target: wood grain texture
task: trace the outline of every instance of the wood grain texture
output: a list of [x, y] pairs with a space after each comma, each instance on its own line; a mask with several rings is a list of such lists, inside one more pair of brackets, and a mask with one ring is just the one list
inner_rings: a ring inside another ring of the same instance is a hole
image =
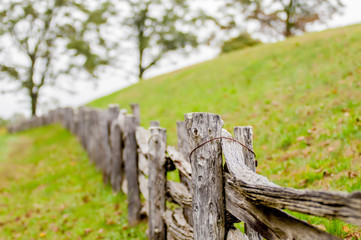
[[166, 187], [167, 193], [173, 202], [177, 203], [178, 204], [184, 208], [192, 208], [192, 198], [190, 193], [187, 187], [182, 183], [170, 181], [167, 181]]
[[186, 159], [181, 153], [172, 146], [167, 146], [167, 152], [170, 158], [173, 162], [176, 167], [187, 179], [191, 180], [191, 172], [192, 172], [190, 163]]
[[256, 204], [241, 194], [240, 190], [234, 182], [236, 180], [229, 175], [231, 174], [226, 174], [226, 182], [225, 186], [226, 200], [226, 209], [234, 216], [247, 224], [252, 228], [258, 232], [265, 238], [271, 240], [282, 239], [309, 240], [322, 239], [320, 240], [333, 239], [338, 239], [337, 237], [318, 229], [307, 223], [291, 216], [280, 210]]
[[135, 121], [136, 121], [135, 123], [138, 127], [140, 124], [140, 108], [139, 104], [134, 103], [130, 104], [130, 106], [132, 111], [132, 115], [135, 116]]
[[104, 184], [106, 184], [110, 183], [110, 178], [111, 156], [111, 152], [109, 138], [109, 111], [107, 110], [106, 110], [99, 111], [99, 135], [100, 139], [101, 155], [101, 168], [103, 175], [103, 180]]
[[139, 148], [141, 154], [142, 153], [144, 156], [148, 156], [149, 151], [149, 147], [148, 144], [150, 136], [150, 131], [148, 130], [138, 126], [136, 129], [136, 138], [137, 144]]
[[[248, 126], [245, 127], [235, 127], [234, 129], [234, 133], [235, 139], [246, 146], [248, 148], [242, 148], [244, 159], [245, 164], [254, 172], [256, 172], [256, 162], [255, 155], [247, 149], [249, 149], [253, 151], [253, 131], [252, 127]], [[263, 237], [249, 226], [245, 223], [245, 233], [248, 237], [251, 240], [263, 240]]]
[[[192, 202], [194, 230], [194, 239], [225, 239], [225, 213], [224, 196], [223, 179], [222, 156], [221, 146], [219, 141], [212, 141], [195, 150], [191, 156], [192, 178]], [[192, 150], [201, 144], [213, 138], [220, 137], [222, 129], [223, 123], [219, 115], [207, 113], [190, 113], [185, 115], [186, 126], [190, 139], [190, 146]]]
[[227, 236], [227, 240], [249, 240], [249, 238], [238, 229], [234, 228], [232, 228], [228, 231]]
[[135, 137], [135, 133], [137, 125], [136, 117], [132, 115], [127, 115], [125, 118], [125, 128], [124, 133], [125, 137], [123, 154], [125, 162], [125, 168], [127, 183], [126, 181], [127, 187], [128, 211], [128, 226], [135, 226], [139, 222], [140, 218], [140, 211], [141, 207], [140, 194], [138, 179], [138, 157], [137, 146]]
[[[337, 239], [337, 238], [291, 216], [279, 210], [257, 205], [243, 195], [243, 191], [237, 187], [231, 174], [225, 174], [226, 184], [225, 182], [226, 205], [226, 210], [234, 216], [247, 224], [254, 229], [261, 233], [262, 236], [268, 239], [295, 239]], [[182, 206], [188, 206], [192, 201], [191, 195], [185, 191], [185, 186], [180, 185], [180, 183], [167, 182], [167, 194], [177, 203]], [[171, 155], [175, 160], [175, 156], [180, 156], [174, 148], [168, 146], [172, 153]], [[181, 169], [188, 169], [183, 166], [183, 164], [187, 164], [185, 160], [178, 160], [176, 161], [178, 165], [182, 165]], [[188, 177], [192, 175], [191, 170], [185, 171]]]
[[163, 218], [167, 226], [167, 239], [186, 240], [193, 240], [193, 231], [192, 227], [188, 224], [183, 215], [181, 209], [175, 209], [175, 211], [168, 210], [163, 214]]
[[140, 172], [146, 176], [150, 175], [149, 174], [148, 161], [145, 155], [144, 155], [138, 151], [139, 152], [138, 155], [138, 167]]
[[[177, 144], [178, 150], [183, 156], [185, 160], [189, 162], [190, 147], [189, 144], [189, 135], [185, 125], [185, 121], [177, 121]], [[183, 214], [189, 225], [193, 227], [193, 215], [192, 208], [190, 207], [183, 207]], [[188, 190], [188, 191], [192, 191], [191, 184], [191, 180], [180, 171], [179, 172], [179, 177], [181, 182], [185, 185]]]
[[166, 164], [165, 152], [166, 148], [166, 129], [158, 127], [149, 127], [151, 136], [149, 140], [148, 169], [149, 168], [148, 182], [149, 198], [149, 216], [148, 220], [149, 226], [149, 239], [153, 240], [154, 239], [166, 239], [166, 229], [165, 224], [163, 218], [163, 214], [166, 209]]
[[111, 162], [111, 186], [115, 192], [120, 192], [122, 184], [124, 177], [124, 162], [123, 155], [124, 141], [123, 137], [124, 133], [124, 124], [126, 111], [120, 110], [119, 114], [116, 120], [113, 121], [111, 127], [111, 132], [110, 136], [112, 161]]
[[148, 179], [143, 175], [145, 174], [139, 173], [138, 179], [139, 181], [139, 185], [140, 191], [142, 194], [145, 200], [144, 204], [142, 206], [141, 211], [141, 215], [145, 215], [148, 216], [149, 214], [149, 194], [148, 183]]

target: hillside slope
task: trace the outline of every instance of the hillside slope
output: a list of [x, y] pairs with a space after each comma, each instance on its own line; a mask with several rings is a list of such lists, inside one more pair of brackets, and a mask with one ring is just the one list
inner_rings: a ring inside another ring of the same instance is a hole
[[[125, 89], [91, 102], [90, 106], [104, 108], [111, 103], [119, 103], [121, 107], [128, 107], [129, 103], [135, 102], [140, 104], [142, 124], [146, 126], [149, 120], [160, 120], [162, 126], [168, 129], [169, 142], [175, 145], [175, 120], [182, 120], [184, 113], [198, 111], [213, 112], [221, 115], [228, 130], [237, 125], [253, 125], [255, 134], [255, 149], [259, 157], [261, 171], [275, 180], [294, 186], [298, 186], [293, 177], [297, 173], [303, 181], [301, 187], [311, 185], [316, 180], [321, 180], [313, 187], [318, 187], [348, 190], [360, 189], [360, 176], [354, 178], [353, 184], [346, 186], [341, 182], [333, 182], [323, 185], [324, 175], [341, 179], [348, 176], [347, 171], [359, 172], [361, 164], [361, 43], [361, 24], [349, 27], [308, 34], [277, 43], [264, 45], [224, 55], [210, 61], [144, 81]], [[278, 179], [280, 175], [284, 180]]]
[[[348, 191], [361, 190], [361, 29], [361, 24], [347, 27], [309, 34], [273, 44], [267, 44], [223, 55], [213, 60], [184, 69], [147, 80], [89, 103], [90, 106], [104, 108], [111, 103], [119, 103], [121, 107], [128, 107], [129, 103], [135, 102], [140, 104], [142, 124], [146, 126], [150, 120], [160, 120], [161, 126], [167, 128], [169, 144], [176, 144], [176, 120], [183, 120], [184, 113], [197, 111], [217, 113], [221, 115], [228, 130], [232, 130], [233, 126], [250, 125], [254, 127], [254, 143], [259, 163], [258, 171], [278, 184], [299, 188], [324, 189]], [[339, 231], [340, 236], [342, 230], [331, 229], [331, 232]]]

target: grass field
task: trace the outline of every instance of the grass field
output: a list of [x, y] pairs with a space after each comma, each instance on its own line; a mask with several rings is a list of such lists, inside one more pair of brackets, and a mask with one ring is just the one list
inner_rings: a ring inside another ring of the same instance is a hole
[[[160, 120], [162, 126], [168, 129], [168, 144], [176, 144], [176, 120], [182, 120], [184, 113], [197, 111], [217, 113], [221, 115], [228, 130], [232, 130], [233, 126], [250, 125], [254, 127], [255, 147], [259, 163], [258, 172], [280, 185], [300, 188], [351, 191], [361, 190], [361, 35], [361, 24], [349, 27], [308, 34], [277, 43], [263, 45], [223, 55], [213, 60], [147, 80], [89, 103], [93, 107], [105, 108], [109, 103], [119, 103], [121, 107], [128, 108], [129, 103], [135, 102], [140, 104], [142, 123], [145, 127], [150, 120]], [[325, 226], [328, 231], [344, 237], [353, 231], [340, 222], [301, 216], [314, 224]], [[350, 227], [357, 232], [361, 229]]]
[[13, 135], [5, 135], [4, 129], [0, 130], [0, 240], [22, 239], [146, 239], [146, 224], [142, 223], [134, 228], [127, 228], [127, 203], [126, 196], [121, 194], [113, 194], [111, 188], [103, 185], [101, 175], [94, 167], [90, 165], [86, 155], [77, 141], [70, 133], [57, 125], [53, 125], [36, 129]]

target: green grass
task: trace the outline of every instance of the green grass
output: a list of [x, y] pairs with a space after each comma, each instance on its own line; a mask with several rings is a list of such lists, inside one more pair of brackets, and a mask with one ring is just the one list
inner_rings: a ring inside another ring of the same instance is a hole
[[[350, 192], [361, 190], [361, 92], [361, 24], [349, 27], [308, 34], [272, 44], [266, 44], [223, 55], [213, 60], [144, 81], [94, 101], [87, 105], [94, 107], [105, 108], [111, 103], [119, 103], [121, 107], [128, 108], [129, 104], [135, 102], [140, 104], [142, 125], [147, 126], [150, 120], [160, 120], [161, 126], [167, 128], [169, 145], [176, 145], [176, 120], [183, 120], [184, 113], [201, 111], [217, 113], [221, 115], [228, 130], [232, 130], [234, 126], [250, 125], [254, 127], [254, 146], [259, 162], [258, 172], [278, 184], [298, 188], [337, 190]], [[316, 218], [307, 218], [312, 223], [325, 225], [327, 230], [340, 236], [345, 236], [339, 232], [339, 222]]]
[[146, 239], [146, 224], [142, 223], [134, 228], [127, 228], [127, 203], [126, 196], [122, 194], [113, 194], [111, 188], [103, 185], [100, 173], [89, 162], [86, 154], [82, 149], [76, 138], [58, 125], [53, 125], [27, 131], [23, 133], [12, 135], [7, 135], [4, 130], [0, 129], [0, 240], [15, 239]]

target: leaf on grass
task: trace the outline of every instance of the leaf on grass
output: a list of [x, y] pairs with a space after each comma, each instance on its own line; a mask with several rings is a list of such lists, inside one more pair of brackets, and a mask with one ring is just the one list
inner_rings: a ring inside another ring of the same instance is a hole
[[345, 225], [344, 227], [343, 225], [343, 230], [345, 233], [349, 233], [350, 231], [349, 227]]
[[43, 238], [46, 237], [46, 233], [42, 232], [40, 234], [39, 232], [39, 237]]
[[85, 229], [84, 230], [84, 235], [87, 235], [94, 230], [90, 229], [92, 228], [87, 228]]
[[359, 175], [355, 172], [353, 172], [349, 171], [348, 174], [348, 178], [354, 178], [358, 176]]
[[88, 203], [90, 201], [90, 197], [87, 195], [86, 195], [82, 197], [82, 199], [84, 203]]

